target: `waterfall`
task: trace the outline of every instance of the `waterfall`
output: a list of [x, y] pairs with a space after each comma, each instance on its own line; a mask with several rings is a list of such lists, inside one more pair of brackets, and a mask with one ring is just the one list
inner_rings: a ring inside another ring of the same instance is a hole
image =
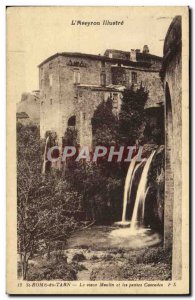
[[130, 184], [128, 197], [131, 199], [131, 191], [134, 179], [136, 172], [139, 168], [145, 161], [143, 159], [143, 161], [136, 165], [133, 171], [132, 178]]
[[[148, 173], [153, 157], [156, 151], [153, 151], [150, 156], [147, 160], [142, 172], [141, 178], [138, 186], [135, 203], [133, 211], [133, 213], [131, 221], [131, 226], [130, 224], [131, 231], [135, 231], [137, 224], [138, 221], [143, 223], [144, 217], [145, 200], [148, 190], [149, 189], [146, 189], [147, 185]], [[141, 221], [139, 217], [140, 215], [140, 210], [141, 212]]]
[[45, 174], [46, 165], [47, 159], [47, 147], [49, 140], [49, 135], [46, 139], [45, 147], [44, 152], [44, 157], [42, 170], [42, 174]]
[[148, 186], [144, 195], [144, 200], [142, 212], [142, 220], [144, 220], [145, 204], [145, 202], [149, 189], [151, 188]]
[[132, 159], [128, 169], [127, 175], [125, 181], [124, 191], [123, 204], [122, 223], [123, 222], [127, 221], [126, 220], [127, 201], [128, 199], [128, 190], [130, 193], [130, 189], [129, 189], [132, 184], [132, 180], [133, 176], [132, 176], [135, 165], [137, 159], [137, 155], [135, 155]]

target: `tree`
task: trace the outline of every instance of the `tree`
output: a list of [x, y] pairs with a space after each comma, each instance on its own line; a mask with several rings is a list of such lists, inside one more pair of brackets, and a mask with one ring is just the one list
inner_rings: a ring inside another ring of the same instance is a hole
[[121, 107], [121, 111], [119, 115], [119, 132], [120, 140], [122, 144], [131, 145], [135, 145], [137, 139], [141, 141], [143, 138], [143, 132], [145, 125], [145, 117], [144, 106], [146, 102], [148, 97], [148, 94], [142, 86], [136, 90], [135, 91], [133, 86], [131, 88], [124, 91]]
[[45, 176], [41, 176], [41, 154], [39, 136], [39, 129], [34, 126], [23, 126], [18, 123], [17, 130], [17, 220], [18, 242], [18, 252], [20, 256], [20, 261], [22, 268], [22, 276], [25, 281], [28, 277], [28, 268], [29, 260], [46, 252], [48, 253], [48, 259], [52, 250], [57, 250], [66, 242], [72, 231], [76, 229], [79, 223], [72, 215], [73, 207], [77, 205], [80, 200], [78, 193], [72, 192], [66, 182], [63, 182], [58, 174], [49, 174]]

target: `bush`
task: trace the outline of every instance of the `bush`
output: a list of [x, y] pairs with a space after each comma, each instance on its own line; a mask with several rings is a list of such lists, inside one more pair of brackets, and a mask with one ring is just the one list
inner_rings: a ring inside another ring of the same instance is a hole
[[172, 253], [171, 249], [165, 249], [161, 247], [157, 247], [159, 248], [153, 248], [147, 249], [143, 252], [144, 253], [136, 258], [136, 262], [139, 264], [148, 264], [153, 263], [157, 264], [158, 263], [162, 263], [171, 264], [172, 257]]
[[80, 262], [86, 260], [86, 258], [83, 253], [77, 253], [73, 256], [72, 261]]
[[98, 260], [98, 256], [94, 255], [91, 257], [91, 260]]
[[103, 259], [106, 261], [109, 261], [113, 259], [113, 256], [109, 254], [105, 255]]
[[78, 272], [78, 271], [89, 270], [82, 264], [78, 264], [77, 262], [73, 262], [75, 263], [72, 263], [72, 267], [73, 266], [75, 271]]
[[35, 265], [29, 265], [29, 268], [27, 280], [31, 281], [52, 280], [66, 280], [70, 281], [72, 280], [76, 280], [77, 278], [76, 274], [77, 272], [74, 267], [70, 264], [66, 263], [66, 259], [61, 258], [60, 260], [59, 258], [57, 262], [56, 259], [54, 259], [47, 261], [42, 262], [39, 266]]

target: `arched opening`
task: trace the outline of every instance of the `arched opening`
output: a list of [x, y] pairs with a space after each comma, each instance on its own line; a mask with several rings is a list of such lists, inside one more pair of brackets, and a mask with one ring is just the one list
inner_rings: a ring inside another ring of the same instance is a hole
[[68, 146], [76, 146], [77, 142], [77, 138], [76, 121], [76, 116], [72, 116], [68, 119], [67, 126], [67, 127], [64, 133], [63, 140], [63, 147]]
[[75, 127], [76, 125], [76, 116], [71, 116], [68, 120], [68, 127]]

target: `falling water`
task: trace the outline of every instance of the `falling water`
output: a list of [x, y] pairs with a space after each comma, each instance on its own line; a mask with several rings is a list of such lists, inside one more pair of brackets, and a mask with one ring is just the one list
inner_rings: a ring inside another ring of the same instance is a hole
[[131, 182], [130, 180], [130, 185], [129, 189], [128, 198], [131, 199], [131, 192], [134, 180], [135, 175], [140, 166], [144, 163], [144, 159], [143, 161], [136, 165], [133, 172]]
[[44, 152], [44, 158], [42, 170], [42, 174], [45, 174], [46, 165], [47, 159], [47, 155], [46, 157], [47, 153], [47, 147], [49, 139], [49, 135], [46, 139], [45, 147]]
[[144, 220], [145, 204], [145, 202], [148, 192], [150, 188], [148, 185], [148, 189], [147, 187], [146, 191], [144, 195], [144, 199], [142, 211], [142, 220]]
[[[138, 187], [136, 197], [135, 203], [133, 211], [130, 228], [132, 232], [136, 230], [136, 228], [138, 221], [139, 221], [143, 222], [144, 218], [145, 199], [147, 194], [148, 190], [146, 190], [147, 181], [148, 177], [148, 173], [155, 151], [153, 151], [147, 161], [144, 167], [141, 177]], [[141, 209], [141, 220], [139, 220], [139, 213]]]
[[129, 187], [131, 186], [132, 180], [132, 176], [135, 165], [137, 158], [137, 156], [134, 156], [133, 159], [132, 159], [128, 169], [127, 175], [125, 181], [124, 191], [123, 204], [123, 205], [122, 222], [126, 222], [126, 215], [127, 205], [128, 195]]

